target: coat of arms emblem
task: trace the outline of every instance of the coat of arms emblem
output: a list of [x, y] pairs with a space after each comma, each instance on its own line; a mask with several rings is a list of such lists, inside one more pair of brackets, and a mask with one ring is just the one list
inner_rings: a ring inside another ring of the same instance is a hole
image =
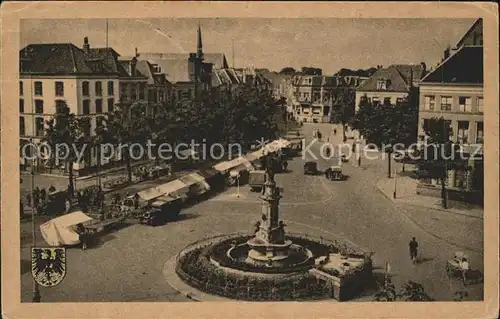
[[65, 248], [57, 247], [32, 247], [31, 254], [31, 268], [32, 276], [39, 285], [46, 287], [52, 287], [58, 285], [64, 278], [66, 274], [66, 253]]

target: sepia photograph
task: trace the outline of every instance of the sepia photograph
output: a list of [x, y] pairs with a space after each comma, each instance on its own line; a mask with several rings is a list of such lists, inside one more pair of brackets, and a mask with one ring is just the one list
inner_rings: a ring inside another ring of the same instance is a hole
[[[498, 124], [484, 121], [498, 121], [498, 98], [489, 101], [485, 89], [486, 75], [499, 67], [487, 69], [484, 46], [490, 45], [488, 54], [498, 54], [498, 39], [489, 44], [483, 15], [448, 17], [417, 17], [255, 16], [195, 15], [126, 16], [19, 18], [17, 55], [8, 60], [19, 68], [10, 93], [19, 105], [2, 105], [2, 151], [11, 144], [8, 165], [2, 153], [2, 172], [15, 169], [19, 183], [2, 175], [2, 207], [7, 201], [20, 212], [8, 211], [20, 240], [1, 244], [17, 252], [1, 262], [17, 263], [21, 273], [8, 273], [19, 284], [19, 306], [64, 303], [114, 303], [183, 304], [191, 302], [276, 303], [278, 308], [286, 302], [360, 305], [364, 302], [487, 302], [486, 285], [498, 285], [498, 269], [487, 277], [486, 238], [498, 239], [498, 210], [490, 215], [496, 228], [488, 238], [485, 233], [487, 177], [495, 184], [484, 163], [498, 158]], [[3, 117], [7, 110], [14, 114], [9, 123]], [[12, 136], [5, 137], [6, 124], [10, 124]], [[498, 246], [490, 256], [498, 262]], [[489, 203], [498, 208], [498, 195]]]

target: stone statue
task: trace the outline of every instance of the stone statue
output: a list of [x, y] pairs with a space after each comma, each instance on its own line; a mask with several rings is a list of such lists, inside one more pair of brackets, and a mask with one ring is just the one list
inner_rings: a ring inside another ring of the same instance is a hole
[[266, 181], [269, 181], [274, 182], [274, 174], [275, 176], [274, 168], [275, 162], [273, 157], [269, 157], [267, 158], [266, 169]]

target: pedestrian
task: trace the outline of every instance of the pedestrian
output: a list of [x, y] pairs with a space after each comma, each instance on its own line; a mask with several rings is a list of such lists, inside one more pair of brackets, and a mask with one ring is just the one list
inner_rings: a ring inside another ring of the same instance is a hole
[[40, 192], [41, 201], [44, 202], [46, 201], [47, 197], [47, 193], [45, 189], [46, 188], [42, 188]]
[[410, 256], [410, 257], [412, 261], [416, 261], [418, 250], [418, 244], [415, 237], [413, 237], [409, 244]]
[[337, 133], [337, 129], [334, 129], [334, 135], [338, 134]]
[[461, 271], [462, 279], [465, 287], [467, 285], [466, 280], [466, 275], [470, 268], [470, 266], [466, 258], [462, 258], [459, 264]]
[[86, 228], [84, 227], [82, 223], [80, 223], [75, 227], [77, 227], [76, 231], [79, 235], [79, 239], [82, 245], [82, 250], [86, 250], [87, 248], [88, 240], [88, 236]]
[[285, 173], [287, 171], [288, 163], [289, 162], [285, 161], [283, 162], [283, 166]]
[[26, 196], [26, 199], [27, 205], [31, 207], [32, 205], [32, 198], [30, 193], [29, 192]]

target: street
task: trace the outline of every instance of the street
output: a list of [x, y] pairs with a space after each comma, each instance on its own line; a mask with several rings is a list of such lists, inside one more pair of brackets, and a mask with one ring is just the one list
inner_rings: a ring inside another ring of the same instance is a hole
[[[483, 271], [483, 229], [482, 220], [431, 212], [419, 207], [400, 207], [395, 205], [376, 189], [376, 182], [387, 175], [387, 160], [362, 160], [361, 167], [353, 166], [354, 159], [343, 165], [343, 173], [349, 177], [344, 181], [327, 181], [323, 174], [312, 176], [303, 174], [304, 159], [297, 157], [289, 162], [288, 172], [276, 174], [276, 183], [285, 190], [280, 203], [280, 215], [287, 225], [286, 231], [348, 241], [375, 253], [373, 257], [375, 271], [380, 271], [387, 261], [391, 264], [390, 276], [398, 289], [408, 279], [422, 284], [429, 295], [439, 301], [453, 300], [454, 295], [463, 285], [457, 280], [451, 280], [446, 276], [445, 265], [456, 251], [464, 251], [469, 255], [471, 268]], [[85, 251], [75, 248], [67, 249], [67, 273], [63, 282], [53, 288], [41, 288], [42, 302], [82, 301], [93, 302], [120, 301], [188, 301], [167, 284], [161, 272], [165, 262], [190, 243], [207, 236], [240, 231], [251, 231], [253, 225], [260, 215], [260, 203], [257, 193], [251, 192], [246, 184], [238, 188], [234, 187], [208, 200], [184, 209], [180, 219], [159, 227], [131, 225], [101, 238], [100, 244]], [[21, 293], [23, 302], [32, 301], [32, 279], [30, 271], [30, 221], [22, 221], [21, 226], [22, 245], [21, 254]], [[302, 134], [310, 141], [314, 129], [320, 129], [325, 141], [330, 134], [332, 124], [304, 124]], [[420, 264], [412, 265], [407, 245], [413, 236], [419, 243]], [[484, 297], [482, 283], [466, 287], [469, 294], [468, 300], [480, 300]], [[337, 161], [320, 158], [316, 161], [321, 172]], [[342, 129], [339, 125], [336, 134], [330, 137], [330, 143], [342, 143]], [[311, 151], [318, 156], [322, 141], [311, 146]], [[38, 231], [38, 244], [44, 244]], [[305, 160], [312, 159], [307, 155]]]

